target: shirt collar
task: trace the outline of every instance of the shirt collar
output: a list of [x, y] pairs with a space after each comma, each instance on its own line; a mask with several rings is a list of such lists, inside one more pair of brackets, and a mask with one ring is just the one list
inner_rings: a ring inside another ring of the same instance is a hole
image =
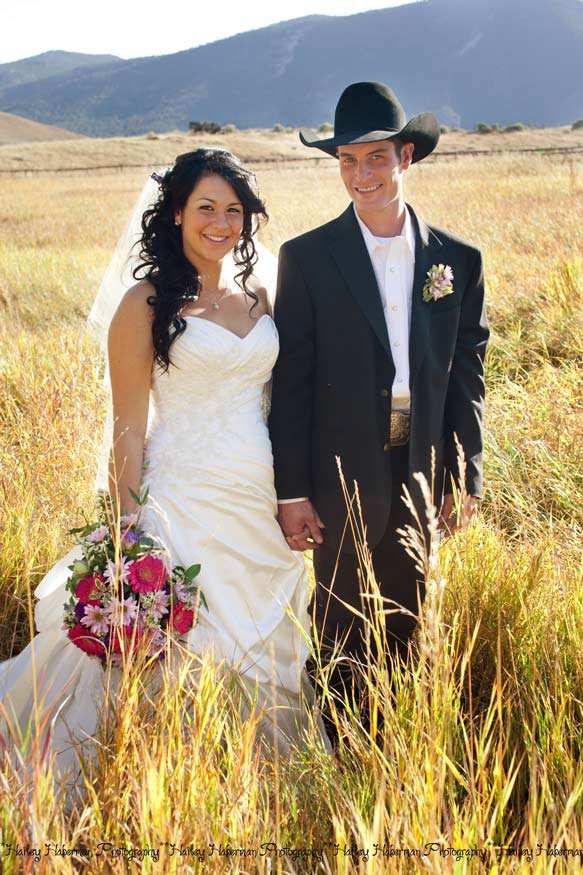
[[361, 219], [353, 202], [354, 213], [362, 233], [370, 257], [378, 247], [381, 247], [389, 241], [402, 238], [407, 242], [411, 257], [414, 262], [415, 256], [415, 232], [409, 209], [405, 205], [405, 220], [401, 234], [396, 237], [378, 237], [374, 235]]

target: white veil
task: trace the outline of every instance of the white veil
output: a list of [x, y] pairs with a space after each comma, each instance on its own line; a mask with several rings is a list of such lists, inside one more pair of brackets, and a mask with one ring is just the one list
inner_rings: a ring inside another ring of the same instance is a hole
[[[127, 225], [119, 239], [112, 257], [101, 282], [87, 321], [99, 342], [106, 361], [104, 385], [107, 396], [107, 412], [103, 439], [99, 455], [95, 489], [107, 489], [109, 458], [113, 437], [113, 411], [110, 388], [109, 371], [107, 363], [107, 340], [110, 323], [125, 292], [137, 282], [132, 273], [139, 263], [139, 248], [135, 245], [142, 235], [141, 221], [144, 212], [157, 201], [160, 181], [168, 167], [159, 169], [150, 176], [138, 197]], [[267, 290], [270, 309], [273, 313], [277, 271], [277, 258], [255, 238], [257, 260], [253, 274], [255, 282]], [[223, 263], [222, 279], [232, 284], [236, 271], [236, 266], [232, 256]]]

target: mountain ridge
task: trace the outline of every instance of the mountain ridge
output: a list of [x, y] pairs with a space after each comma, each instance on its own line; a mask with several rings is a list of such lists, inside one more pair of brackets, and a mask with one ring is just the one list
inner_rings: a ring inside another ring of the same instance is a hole
[[112, 55], [91, 54], [68, 52], [60, 50], [54, 50], [14, 61], [0, 64], [0, 93], [12, 87], [40, 81], [56, 75], [68, 74], [80, 68], [96, 66], [122, 60], [116, 56]]
[[445, 125], [472, 128], [480, 121], [550, 125], [566, 124], [583, 115], [583, 4], [578, 0], [539, 0], [535, 16], [528, 0], [474, 0], [471, 8], [459, 0], [426, 0], [347, 16], [311, 16], [285, 21], [170, 55], [102, 62], [33, 82], [13, 86], [0, 92], [0, 110], [27, 116], [36, 120], [93, 135], [128, 135], [187, 128], [191, 120], [210, 119], [243, 127], [270, 127], [276, 124], [313, 127], [331, 119], [339, 93], [352, 81], [377, 79], [388, 83], [400, 97], [409, 116], [424, 110], [434, 111]]

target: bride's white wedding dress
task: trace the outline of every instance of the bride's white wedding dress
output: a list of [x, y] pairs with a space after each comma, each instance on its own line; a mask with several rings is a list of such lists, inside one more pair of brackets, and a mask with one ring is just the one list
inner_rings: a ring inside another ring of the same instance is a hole
[[[210, 653], [215, 661], [236, 667], [246, 689], [258, 692], [259, 705], [265, 706], [264, 730], [282, 744], [300, 741], [310, 721], [309, 706], [314, 696], [304, 668], [309, 648], [308, 587], [303, 557], [289, 549], [277, 524], [271, 448], [263, 410], [264, 391], [278, 352], [277, 330], [270, 315], [260, 316], [249, 333], [242, 338], [214, 322], [198, 317], [186, 317], [187, 328], [171, 347], [172, 364], [167, 373], [154, 368], [143, 483], [149, 490], [148, 501], [142, 512], [141, 526], [164, 543], [174, 564], [202, 566], [197, 580], [208, 605], [200, 608], [198, 625], [184, 637], [185, 646], [196, 654]], [[55, 714], [52, 741], [61, 768], [75, 761], [70, 737], [80, 740], [93, 736], [103, 705], [104, 672], [98, 660], [85, 654], [69, 641], [62, 625], [68, 567], [75, 555], [73, 550], [49, 572], [37, 589], [36, 620], [38, 635], [20, 655], [0, 665], [0, 695], [6, 713], [24, 729], [37, 699]]]

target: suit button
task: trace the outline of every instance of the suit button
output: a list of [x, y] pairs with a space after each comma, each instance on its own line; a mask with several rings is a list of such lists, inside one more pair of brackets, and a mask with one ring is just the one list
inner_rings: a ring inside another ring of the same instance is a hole
[[381, 397], [386, 398], [390, 397], [389, 396], [389, 391], [385, 388], [384, 387], [381, 391]]
[[390, 443], [385, 443], [383, 447], [383, 449], [385, 453], [390, 452], [391, 447]]

